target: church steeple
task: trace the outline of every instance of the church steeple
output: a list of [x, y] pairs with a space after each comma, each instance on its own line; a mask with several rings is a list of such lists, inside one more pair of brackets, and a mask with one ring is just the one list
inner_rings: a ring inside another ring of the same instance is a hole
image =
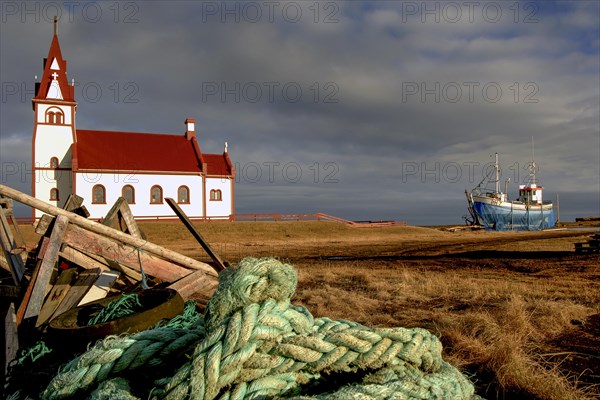
[[75, 102], [74, 95], [74, 86], [68, 85], [67, 72], [67, 62], [63, 59], [57, 34], [57, 17], [54, 18], [54, 33], [47, 58], [44, 59], [44, 69], [40, 83], [36, 83], [36, 88], [34, 101], [47, 100], [55, 102]]
[[[73, 159], [73, 145], [76, 141], [75, 117], [77, 104], [74, 95], [74, 86], [68, 84], [67, 75], [67, 62], [63, 59], [57, 34], [57, 19], [55, 16], [53, 34], [48, 55], [44, 60], [42, 78], [35, 86], [35, 95], [32, 100], [34, 119], [32, 143], [32, 195], [40, 200], [47, 201], [54, 205], [60, 206], [73, 190]], [[33, 211], [35, 217], [40, 217], [39, 211]]]

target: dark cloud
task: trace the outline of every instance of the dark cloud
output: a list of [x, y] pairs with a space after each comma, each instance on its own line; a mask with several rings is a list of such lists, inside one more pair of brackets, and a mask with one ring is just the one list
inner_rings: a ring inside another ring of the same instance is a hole
[[[423, 16], [423, 2], [322, 2], [316, 11], [312, 2], [278, 2], [271, 16], [264, 2], [158, 2], [80, 3], [71, 15], [64, 9], [58, 31], [64, 57], [68, 60], [69, 76], [77, 81], [78, 128], [181, 133], [185, 117], [197, 118], [203, 151], [220, 152], [226, 140], [242, 174], [236, 187], [237, 212], [324, 212], [356, 219], [406, 219], [415, 224], [460, 223], [465, 210], [464, 191], [476, 185], [491, 154], [499, 152], [506, 171], [520, 170], [531, 157], [530, 138], [535, 136], [536, 156], [548, 199], [560, 192], [562, 220], [585, 214], [599, 214], [600, 171], [599, 42], [598, 3], [593, 1], [537, 3], [519, 3], [519, 12], [502, 2], [483, 3], [471, 13], [463, 7], [459, 19], [444, 2], [429, 2], [439, 10]], [[44, 15], [44, 3], [31, 2], [28, 8], [38, 7], [40, 15], [20, 14], [23, 2], [3, 2], [0, 42], [0, 64], [2, 87], [0, 146], [3, 169], [2, 182], [28, 191], [30, 176], [11, 173], [14, 165], [29, 164], [32, 121], [31, 103], [34, 75], [41, 75], [41, 62], [50, 44], [52, 25]], [[493, 7], [501, 9], [501, 18], [494, 22]], [[249, 174], [259, 166], [262, 179]], [[302, 178], [290, 174], [300, 169]]]

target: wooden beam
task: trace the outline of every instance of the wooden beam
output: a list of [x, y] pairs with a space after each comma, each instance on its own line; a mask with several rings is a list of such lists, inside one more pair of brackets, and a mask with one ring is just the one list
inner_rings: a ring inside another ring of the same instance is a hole
[[99, 269], [88, 269], [80, 273], [74, 283], [70, 288], [68, 292], [54, 313], [50, 318], [50, 320], [69, 310], [77, 305], [85, 295], [97, 279], [101, 272]]
[[8, 311], [5, 317], [4, 325], [5, 335], [5, 356], [4, 377], [8, 376], [8, 366], [11, 361], [16, 357], [19, 346], [18, 337], [17, 323], [14, 303], [11, 303], [9, 307]]
[[63, 243], [62, 249], [59, 255], [66, 260], [71, 262], [84, 269], [89, 269], [98, 268], [102, 271], [108, 270], [110, 269], [108, 265], [90, 257], [86, 254], [70, 246], [66, 243]]
[[73, 282], [73, 278], [76, 276], [77, 268], [69, 268], [61, 272], [55, 284], [50, 292], [39, 313], [36, 324], [37, 327], [49, 321], [51, 316], [55, 313], [56, 310], [67, 294]]
[[0, 208], [3, 208], [4, 213], [5, 217], [10, 224], [13, 228], [14, 232], [14, 242], [16, 246], [25, 249], [26, 243], [24, 237], [20, 230], [18, 223], [14, 215], [12, 207], [12, 200], [8, 199], [11, 203], [0, 206]]
[[75, 194], [70, 194], [62, 209], [72, 212], [85, 218], [88, 218], [90, 215], [88, 210], [83, 204], [84, 198], [79, 196]]
[[98, 234], [100, 234], [147, 252], [188, 268], [202, 270], [206, 269], [212, 271], [210, 274], [216, 278], [217, 274], [210, 265], [193, 259], [176, 252], [147, 241], [108, 227], [52, 205], [46, 203], [42, 201], [4, 185], [0, 185], [0, 194], [11, 198], [24, 204], [37, 209], [48, 214], [56, 216], [61, 215], [67, 217], [72, 224]]
[[[84, 229], [75, 225], [70, 224], [65, 234], [65, 243], [78, 250], [96, 254], [109, 260], [113, 260], [134, 270], [141, 272], [140, 262], [145, 273], [158, 278], [164, 281], [173, 282], [189, 274], [190, 270], [146, 252], [142, 249], [113, 240], [104, 236]], [[208, 265], [201, 269], [207, 280], [216, 281], [217, 279], [215, 271]]]
[[80, 266], [85, 269], [99, 268], [103, 271], [111, 269], [118, 271], [137, 281], [141, 281], [142, 277], [141, 273], [123, 265], [113, 260], [109, 260], [105, 258], [92, 253], [76, 249], [64, 243], [61, 253], [62, 257]]
[[54, 217], [50, 215], [46, 214], [45, 214], [40, 217], [40, 218], [35, 225], [35, 233], [39, 234], [40, 235], [45, 235], [47, 231], [50, 227], [54, 221]]
[[84, 198], [75, 194], [71, 193], [68, 197], [63, 207], [65, 210], [74, 212], [73, 211], [76, 209], [82, 206], [84, 201]]
[[34, 287], [25, 312], [24, 320], [34, 317], [37, 317], [41, 309], [46, 292], [46, 288], [49, 284], [53, 269], [58, 259], [59, 252], [69, 221], [67, 217], [63, 216], [59, 216], [56, 220], [49, 240], [47, 248], [35, 280]]
[[121, 204], [126, 201], [123, 197], [119, 197], [115, 202], [111, 208], [102, 220], [102, 224], [109, 227], [115, 228], [118, 224], [118, 215]]
[[119, 277], [121, 273], [117, 271], [107, 270], [109, 271], [102, 271], [98, 278], [78, 304], [78, 306], [81, 306], [92, 301], [98, 300], [106, 297], [114, 283]]
[[32, 293], [35, 283], [42, 261], [43, 260], [37, 260], [30, 280], [27, 286], [26, 291], [17, 310], [16, 317], [18, 327], [23, 321], [26, 309], [31, 297]]
[[[127, 202], [123, 197], [119, 197], [115, 202], [102, 221], [103, 225], [117, 229], [139, 238], [142, 238], [143, 236], [132, 214]], [[126, 226], [122, 227], [122, 222]]]
[[[0, 254], [0, 267], [4, 269], [12, 274], [12, 269], [4, 255]], [[14, 277], [13, 280], [14, 282]]]
[[217, 267], [215, 268], [218, 273], [226, 268], [225, 264], [218, 254], [213, 250], [209, 243], [205, 240], [201, 234], [194, 226], [191, 221], [175, 201], [171, 198], [164, 198], [167, 203], [179, 218], [190, 232], [196, 240], [213, 260], [216, 263]]
[[141, 230], [136, 222], [129, 206], [125, 198], [119, 209], [119, 215], [125, 224], [127, 231], [130, 235], [144, 239], [146, 239], [145, 234]]
[[207, 280], [205, 276], [201, 274], [201, 271], [195, 271], [167, 287], [177, 290], [183, 299], [186, 301], [196, 294], [193, 299], [200, 303], [206, 305], [206, 304], [218, 286], [218, 282]]
[[3, 257], [5, 257], [10, 269], [15, 285], [19, 286], [23, 277], [25, 270], [24, 262], [22, 256], [13, 252], [17, 247], [9, 224], [4, 214], [4, 210], [0, 208], [0, 245], [3, 251]]

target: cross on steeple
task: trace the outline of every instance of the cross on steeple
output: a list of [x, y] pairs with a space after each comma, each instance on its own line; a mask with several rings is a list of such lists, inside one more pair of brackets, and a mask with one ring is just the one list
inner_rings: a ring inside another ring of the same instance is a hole
[[54, 35], [58, 34], [57, 33], [57, 27], [58, 17], [56, 16], [54, 16], [54, 21], [53, 19], [54, 25]]
[[51, 75], [54, 79], [55, 80], [57, 80], [58, 74], [59, 73], [55, 72]]

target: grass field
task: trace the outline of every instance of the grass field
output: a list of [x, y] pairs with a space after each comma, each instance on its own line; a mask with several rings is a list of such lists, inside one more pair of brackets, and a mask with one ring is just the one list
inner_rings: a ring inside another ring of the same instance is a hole
[[[293, 302], [306, 306], [314, 315], [354, 320], [369, 326], [425, 327], [438, 335], [444, 344], [445, 358], [471, 376], [480, 394], [488, 399], [598, 399], [600, 393], [600, 255], [575, 255], [572, 243], [584, 240], [590, 232], [574, 231], [516, 232], [451, 232], [419, 227], [352, 228], [339, 223], [316, 222], [213, 222], [195, 224], [221, 256], [233, 263], [246, 256], [274, 256], [292, 263], [299, 270], [299, 283]], [[209, 259], [181, 223], [141, 223], [150, 241], [199, 259]], [[36, 240], [30, 228], [26, 230], [29, 240]]]

